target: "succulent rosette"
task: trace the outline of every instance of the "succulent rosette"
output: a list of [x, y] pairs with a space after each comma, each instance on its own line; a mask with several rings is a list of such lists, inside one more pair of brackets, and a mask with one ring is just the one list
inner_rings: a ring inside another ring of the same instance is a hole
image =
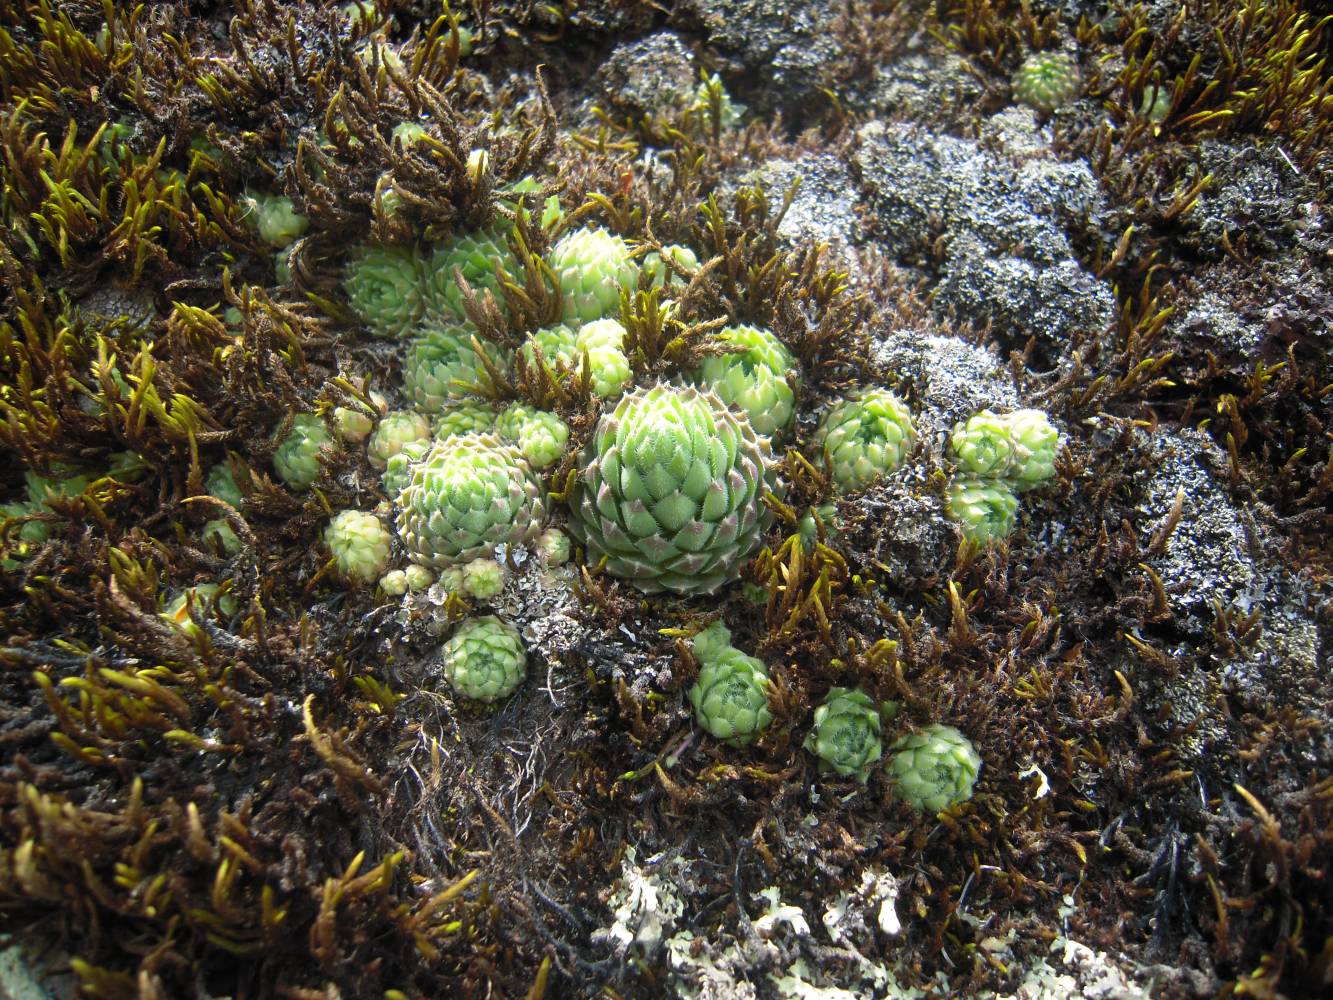
[[527, 365], [532, 366], [536, 365], [538, 348], [547, 365], [554, 371], [560, 364], [572, 371], [579, 365], [578, 328], [563, 324], [559, 324], [555, 326], [539, 329], [532, 334], [520, 349]]
[[1020, 409], [1007, 414], [998, 414], [984, 410], [956, 426], [950, 438], [951, 451], [960, 469], [967, 475], [1003, 479], [1016, 491], [1025, 492], [1036, 488], [1054, 475], [1054, 464], [1059, 448], [1060, 436], [1044, 412], [1036, 409]]
[[454, 691], [471, 700], [488, 703], [498, 701], [512, 694], [522, 682], [526, 674], [527, 656], [521, 637], [513, 626], [494, 616], [485, 616], [465, 620], [442, 648], [443, 671]]
[[607, 571], [649, 592], [710, 593], [736, 577], [740, 566], [758, 547], [771, 516], [759, 497], [770, 484], [772, 457], [766, 440], [757, 436], [744, 416], [727, 407], [714, 393], [660, 384], [627, 393], [597, 426], [585, 452], [583, 468], [574, 489], [571, 528], [587, 546], [590, 565], [605, 558]]
[[1041, 52], [1032, 54], [1020, 67], [1013, 78], [1013, 92], [1016, 100], [1044, 114], [1050, 114], [1077, 96], [1081, 88], [1081, 80], [1077, 64], [1070, 56], [1062, 52]]
[[466, 396], [472, 386], [485, 382], [486, 372], [474, 344], [478, 345], [493, 367], [503, 370], [506, 366], [493, 344], [477, 336], [470, 325], [432, 325], [425, 326], [410, 343], [403, 363], [404, 391], [419, 411], [430, 414], [440, 413], [450, 401]]
[[429, 440], [431, 432], [429, 421], [422, 415], [412, 411], [400, 410], [387, 412], [379, 421], [367, 444], [367, 458], [371, 465], [384, 471], [390, 458], [398, 453], [410, 442]]
[[906, 404], [890, 391], [876, 388], [867, 390], [832, 407], [825, 415], [815, 435], [815, 446], [827, 450], [831, 459], [834, 482], [842, 493], [861, 490], [880, 476], [896, 469], [902, 462], [914, 439], [914, 430]]
[[956, 728], [940, 724], [931, 724], [898, 740], [890, 749], [890, 760], [886, 769], [894, 782], [894, 795], [917, 810], [936, 813], [971, 798], [982, 762], [972, 743]]
[[464, 434], [489, 431], [495, 427], [497, 414], [490, 405], [468, 400], [464, 400], [447, 406], [438, 413], [433, 422], [433, 429], [436, 437], [443, 438]]
[[285, 248], [305, 232], [308, 227], [308, 219], [297, 211], [291, 198], [279, 195], [251, 194], [242, 199], [249, 212], [248, 220], [262, 239], [276, 248]]
[[343, 285], [351, 307], [377, 337], [396, 338], [408, 332], [420, 319], [425, 305], [423, 294], [420, 261], [414, 250], [403, 248], [366, 246], [355, 253], [347, 264]]
[[411, 477], [411, 466], [422, 459], [430, 449], [434, 441], [430, 437], [404, 443], [399, 451], [389, 457], [381, 476], [381, 484], [385, 493], [391, 497], [396, 497], [409, 482]]
[[295, 490], [305, 490], [314, 482], [320, 471], [319, 457], [322, 449], [332, 443], [332, 439], [322, 419], [315, 415], [303, 413], [295, 415], [290, 430], [273, 454], [273, 464], [279, 476], [286, 485]]
[[1007, 478], [1016, 491], [1021, 493], [1035, 489], [1055, 475], [1054, 464], [1060, 447], [1060, 435], [1043, 411], [1035, 409], [1020, 409], [1006, 415], [1006, 422], [1013, 445], [1015, 458]]
[[631, 258], [629, 248], [624, 239], [601, 228], [581, 228], [567, 234], [551, 249], [547, 263], [555, 274], [562, 298], [563, 320], [576, 327], [619, 312], [620, 293], [633, 291], [637, 282], [638, 270]]
[[[685, 281], [681, 272], [691, 273], [698, 269], [700, 262], [692, 249], [683, 245], [666, 245], [662, 249], [675, 269], [670, 282], [670, 287], [677, 290], [684, 287]], [[667, 285], [667, 265], [663, 258], [664, 254], [653, 251], [644, 256], [640, 266], [643, 274], [647, 276], [649, 287], [663, 287]]]
[[539, 534], [545, 514], [544, 493], [535, 474], [516, 447], [491, 434], [467, 434], [435, 443], [422, 459], [409, 467], [409, 480], [399, 496], [397, 526], [412, 561], [436, 570], [491, 554], [497, 543], [523, 543]]
[[814, 717], [814, 728], [804, 743], [805, 748], [820, 758], [824, 766], [842, 776], [854, 776], [863, 783], [867, 781], [873, 764], [879, 760], [882, 753], [880, 713], [873, 700], [863, 691], [834, 686], [829, 692], [824, 702], [817, 708]]
[[1004, 480], [957, 476], [949, 485], [945, 508], [949, 516], [958, 522], [966, 537], [983, 545], [1008, 537], [1015, 526], [1018, 508], [1018, 497]]
[[538, 410], [524, 403], [513, 403], [501, 414], [495, 425], [498, 434], [517, 445], [524, 456], [534, 468], [540, 470], [548, 468], [563, 456], [569, 436], [569, 426], [555, 413]]
[[766, 700], [770, 684], [767, 669], [763, 662], [732, 647], [727, 647], [705, 663], [688, 695], [699, 725], [713, 736], [737, 747], [750, 743], [767, 729], [773, 720]]
[[793, 390], [786, 377], [795, 367], [795, 357], [770, 330], [747, 325], [724, 327], [716, 336], [725, 346], [742, 349], [730, 353], [705, 357], [693, 380], [710, 388], [725, 402], [745, 411], [757, 432], [771, 437], [789, 429], [795, 416], [795, 402]]
[[1007, 476], [1015, 463], [1015, 448], [1005, 416], [984, 410], [955, 426], [950, 438], [950, 450], [960, 470], [970, 476], [1001, 478]]
[[503, 310], [505, 305], [496, 271], [497, 263], [503, 273], [513, 276], [518, 269], [518, 263], [509, 246], [504, 232], [498, 226], [456, 236], [437, 246], [424, 266], [425, 317], [442, 324], [462, 323], [466, 321], [462, 292], [455, 278], [455, 269], [460, 271], [466, 283], [480, 296], [486, 290], [490, 290]]
[[606, 318], [585, 324], [578, 331], [575, 342], [576, 360], [581, 364], [585, 357], [589, 366], [591, 387], [594, 393], [605, 399], [619, 394], [631, 378], [631, 369], [623, 347], [626, 330], [617, 320]]
[[336, 571], [346, 580], [354, 583], [367, 584], [373, 582], [384, 573], [389, 561], [392, 538], [388, 530], [374, 514], [346, 509], [332, 519], [325, 532], [325, 541], [332, 554]]

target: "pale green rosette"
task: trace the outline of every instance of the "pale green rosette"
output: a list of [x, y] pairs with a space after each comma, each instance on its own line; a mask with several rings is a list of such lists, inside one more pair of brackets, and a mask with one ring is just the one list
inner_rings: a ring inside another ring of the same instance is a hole
[[479, 345], [483, 354], [496, 369], [503, 371], [507, 368], [494, 344], [475, 335], [475, 331], [468, 325], [448, 326], [427, 325], [410, 343], [403, 363], [404, 391], [419, 411], [428, 414], [438, 414], [451, 402], [469, 394], [474, 386], [485, 384], [486, 371], [474, 345]]
[[950, 483], [945, 507], [949, 516], [958, 522], [966, 537], [983, 545], [1008, 537], [1015, 526], [1018, 508], [1017, 496], [1004, 480], [959, 476]]
[[767, 701], [770, 684], [766, 666], [759, 660], [733, 648], [727, 648], [705, 663], [688, 695], [700, 727], [715, 737], [737, 747], [750, 743], [766, 730], [773, 720]]
[[410, 466], [410, 480], [399, 496], [398, 530], [412, 561], [436, 570], [491, 554], [496, 545], [503, 543], [516, 544], [532, 539], [540, 532], [545, 514], [544, 492], [532, 469], [515, 447], [493, 435], [467, 434], [436, 443], [422, 459]]
[[661, 384], [627, 393], [612, 412], [602, 417], [584, 453], [584, 466], [573, 491], [571, 528], [587, 546], [590, 565], [605, 559], [608, 573], [632, 581], [643, 590], [695, 594], [710, 593], [737, 577], [741, 564], [756, 551], [772, 518], [760, 498], [769, 485], [772, 457], [766, 440], [757, 436], [743, 415], [727, 407], [712, 393]]
[[885, 770], [894, 781], [894, 795], [916, 810], [937, 813], [971, 798], [982, 762], [972, 743], [954, 727], [938, 724], [931, 724], [898, 740], [890, 749], [890, 760]]
[[804, 743], [805, 748], [820, 758], [825, 767], [844, 777], [854, 776], [862, 783], [867, 782], [873, 766], [882, 756], [880, 713], [870, 696], [859, 690], [835, 687], [829, 691], [824, 703], [816, 709], [813, 730]]
[[562, 298], [563, 321], [576, 327], [619, 312], [621, 292], [633, 292], [637, 282], [638, 270], [631, 258], [629, 248], [623, 239], [601, 228], [581, 228], [566, 234], [549, 253], [548, 264], [555, 273]]
[[876, 479], [900, 466], [914, 440], [914, 428], [906, 404], [890, 391], [882, 389], [870, 389], [831, 408], [825, 415], [815, 436], [816, 447], [826, 449], [832, 461], [833, 478], [840, 492], [851, 492], [863, 489]]
[[419, 258], [413, 249], [366, 246], [355, 253], [347, 265], [343, 284], [351, 307], [366, 324], [374, 335], [383, 338], [397, 338], [408, 332], [420, 320], [425, 304], [422, 285], [423, 280]]
[[795, 414], [795, 397], [787, 376], [795, 367], [795, 357], [770, 330], [740, 324], [723, 328], [717, 335], [720, 342], [742, 351], [706, 357], [695, 377], [695, 381], [712, 389], [725, 402], [746, 412], [754, 429], [759, 433], [772, 437], [787, 431], [791, 427]]
[[521, 637], [513, 626], [494, 616], [485, 616], [464, 621], [442, 649], [443, 671], [451, 686], [459, 695], [478, 702], [491, 703], [507, 697], [515, 691], [526, 676], [527, 656]]
[[332, 439], [322, 419], [312, 414], [296, 414], [290, 430], [273, 455], [273, 464], [279, 476], [288, 487], [295, 490], [305, 490], [316, 480], [320, 470], [319, 457], [322, 449], [332, 443]]

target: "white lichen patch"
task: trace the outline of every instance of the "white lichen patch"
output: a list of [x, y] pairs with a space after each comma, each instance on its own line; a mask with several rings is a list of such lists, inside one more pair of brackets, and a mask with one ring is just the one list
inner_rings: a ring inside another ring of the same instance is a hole
[[655, 867], [660, 858], [650, 859], [646, 867], [637, 864], [635, 849], [629, 848], [622, 859], [622, 875], [607, 898], [607, 905], [612, 909], [613, 923], [592, 932], [592, 942], [608, 945], [623, 956], [632, 946], [648, 954], [656, 952], [662, 943], [665, 934], [671, 930], [684, 911], [684, 904], [680, 888], [673, 878], [683, 874], [686, 863], [677, 858]]

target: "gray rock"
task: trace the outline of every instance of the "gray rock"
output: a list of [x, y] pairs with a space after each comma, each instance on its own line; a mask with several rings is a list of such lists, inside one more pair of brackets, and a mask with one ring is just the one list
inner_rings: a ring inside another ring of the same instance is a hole
[[746, 182], [762, 184], [772, 201], [778, 205], [793, 182], [799, 179], [800, 185], [779, 229], [780, 235], [792, 246], [808, 243], [824, 243], [830, 247], [829, 263], [845, 270], [855, 271], [859, 269], [853, 247], [857, 225], [855, 186], [846, 165], [832, 155], [809, 154], [796, 161], [772, 160], [746, 178]]
[[1200, 630], [1213, 619], [1212, 602], [1247, 610], [1259, 603], [1270, 583], [1251, 550], [1245, 520], [1225, 488], [1226, 457], [1208, 435], [1189, 427], [1142, 438], [1152, 474], [1145, 485], [1139, 509], [1141, 534], [1147, 539], [1156, 534], [1168, 516], [1181, 490], [1185, 498], [1180, 519], [1163, 552], [1148, 563], [1161, 578], [1173, 609], [1181, 619], [1180, 624]]
[[690, 103], [698, 83], [692, 52], [675, 32], [663, 31], [617, 46], [598, 70], [593, 82], [606, 103], [619, 112], [638, 118], [650, 112], [663, 113]]
[[837, 15], [837, 5], [829, 0], [681, 0], [674, 9], [675, 21], [698, 24], [711, 47], [734, 59], [738, 67], [752, 72], [764, 81], [764, 87], [752, 95], [753, 105], [764, 111], [782, 109], [786, 115], [829, 83], [827, 72], [839, 51], [829, 29]]
[[914, 419], [920, 436], [937, 439], [937, 449], [942, 447], [943, 438], [956, 423], [986, 408], [1006, 410], [1021, 406], [1007, 368], [994, 355], [959, 338], [927, 334], [914, 330], [893, 330], [876, 344], [871, 357], [877, 365], [894, 373], [909, 387], [914, 406]]
[[874, 122], [861, 129], [853, 164], [871, 211], [867, 224], [868, 233], [904, 262], [920, 265], [930, 255], [942, 255], [934, 298], [937, 308], [978, 324], [992, 323], [1003, 342], [1015, 347], [1033, 335], [1058, 348], [1077, 330], [1099, 334], [1110, 327], [1115, 299], [1106, 284], [1085, 271], [1076, 259], [1067, 234], [1089, 230], [1100, 203], [1099, 189], [1086, 164], [1059, 161], [1042, 148], [1041, 135], [1029, 113], [1019, 112], [991, 119], [982, 142], [935, 134], [911, 125]]
[[972, 107], [982, 98], [984, 91], [977, 77], [969, 71], [966, 61], [954, 53], [912, 52], [878, 69], [869, 83], [860, 89], [854, 80], [846, 100], [850, 106], [871, 116], [909, 118], [919, 121], [946, 120], [955, 119], [961, 109]]

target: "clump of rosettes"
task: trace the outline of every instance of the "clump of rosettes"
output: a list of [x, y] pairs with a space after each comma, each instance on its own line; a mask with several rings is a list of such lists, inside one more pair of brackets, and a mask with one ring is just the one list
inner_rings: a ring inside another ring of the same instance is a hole
[[286, 485], [295, 490], [305, 490], [314, 482], [320, 471], [319, 457], [322, 449], [331, 443], [332, 439], [322, 419], [312, 414], [296, 414], [289, 432], [277, 448], [273, 456], [275, 470]]
[[437, 569], [489, 555], [498, 543], [523, 543], [539, 534], [545, 514], [544, 491], [530, 466], [515, 447], [491, 434], [468, 434], [438, 442], [409, 469], [409, 481], [399, 496], [398, 530], [413, 562]]
[[429, 440], [431, 432], [430, 425], [426, 417], [413, 411], [399, 410], [386, 413], [379, 422], [367, 445], [367, 457], [371, 465], [380, 470], [384, 470], [390, 458], [399, 453], [408, 443]]
[[562, 297], [564, 321], [576, 327], [618, 312], [621, 292], [632, 292], [637, 282], [637, 270], [624, 239], [601, 228], [581, 228], [566, 234], [550, 251], [547, 262], [555, 274]]
[[1061, 52], [1042, 52], [1033, 54], [1020, 66], [1013, 79], [1013, 93], [1016, 100], [1043, 114], [1050, 114], [1077, 96], [1081, 88], [1081, 80], [1077, 65], [1069, 55]]
[[894, 781], [894, 795], [916, 810], [936, 813], [971, 798], [973, 790], [982, 762], [972, 743], [954, 727], [938, 724], [931, 724], [898, 740], [892, 747], [887, 772]]
[[1026, 492], [1036, 488], [1054, 475], [1054, 465], [1061, 437], [1044, 412], [1034, 409], [1021, 409], [1004, 415], [984, 410], [956, 426], [951, 435], [950, 444], [953, 457], [962, 471], [972, 476], [1005, 479], [1018, 492]]
[[325, 532], [325, 541], [332, 554], [336, 571], [344, 579], [355, 584], [369, 584], [384, 573], [389, 561], [392, 538], [388, 530], [374, 514], [347, 509], [339, 513], [332, 519]]
[[695, 381], [712, 389], [725, 402], [746, 412], [754, 429], [759, 433], [772, 437], [790, 428], [795, 414], [794, 392], [786, 377], [795, 367], [795, 357], [770, 330], [747, 325], [725, 327], [716, 335], [723, 344], [744, 349], [737, 352], [706, 357], [695, 377]]
[[536, 470], [546, 469], [562, 458], [569, 436], [569, 427], [559, 416], [553, 413], [538, 410], [524, 403], [513, 403], [501, 414], [495, 425], [496, 430], [501, 436], [517, 445], [524, 456]]
[[471, 700], [488, 703], [507, 697], [521, 684], [526, 674], [526, 651], [517, 630], [511, 625], [494, 616], [485, 616], [464, 621], [442, 649], [444, 673], [456, 693]]
[[758, 548], [771, 516], [759, 497], [767, 485], [773, 459], [766, 440], [757, 436], [744, 416], [727, 407], [716, 395], [691, 388], [660, 384], [632, 391], [621, 398], [613, 412], [602, 417], [584, 453], [584, 464], [571, 499], [571, 529], [587, 546], [590, 565], [605, 557], [607, 573], [630, 580], [646, 592], [669, 591], [685, 594], [710, 593], [736, 577], [740, 564]]
[[834, 686], [829, 692], [824, 703], [817, 708], [814, 717], [814, 728], [804, 743], [805, 748], [820, 758], [823, 766], [842, 776], [854, 776], [862, 783], [867, 782], [873, 766], [880, 758], [882, 753], [880, 713], [873, 700], [863, 691]]
[[815, 435], [815, 447], [827, 450], [832, 464], [833, 479], [840, 492], [851, 492], [865, 488], [878, 477], [894, 470], [902, 463], [914, 439], [914, 428], [906, 404], [886, 389], [869, 389], [832, 407], [825, 415]]
[[386, 338], [400, 337], [411, 329], [421, 317], [424, 307], [420, 261], [414, 251], [401, 248], [366, 246], [356, 253], [347, 264], [343, 285], [350, 305], [375, 336]]

